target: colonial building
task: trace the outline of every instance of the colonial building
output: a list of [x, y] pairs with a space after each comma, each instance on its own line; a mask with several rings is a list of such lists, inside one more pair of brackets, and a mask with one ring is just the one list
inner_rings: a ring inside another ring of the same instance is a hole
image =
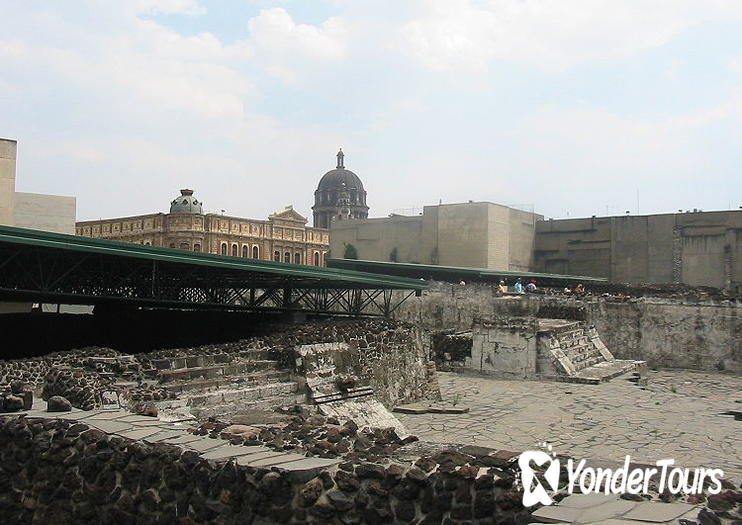
[[209, 253], [290, 263], [324, 266], [326, 255], [329, 249], [329, 230], [306, 226], [307, 220], [290, 206], [269, 216], [267, 220], [259, 220], [208, 213], [204, 214], [202, 203], [193, 196], [193, 190], [183, 189], [180, 195], [171, 202], [169, 214], [159, 213], [129, 217], [77, 222], [76, 227], [77, 235]]
[[337, 155], [337, 164], [336, 168], [327, 172], [321, 179], [315, 194], [315, 203], [313, 207], [313, 226], [320, 228], [330, 228], [333, 221], [352, 219], [367, 219], [369, 208], [366, 203], [366, 192], [360, 179], [355, 173], [345, 168], [344, 163], [344, 154], [341, 148]]

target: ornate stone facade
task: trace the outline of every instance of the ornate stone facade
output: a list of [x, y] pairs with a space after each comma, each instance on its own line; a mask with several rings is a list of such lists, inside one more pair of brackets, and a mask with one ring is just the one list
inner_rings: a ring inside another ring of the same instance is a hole
[[307, 220], [290, 206], [269, 216], [267, 220], [249, 219], [202, 212], [201, 203], [194, 198], [192, 190], [181, 190], [181, 195], [171, 202], [171, 213], [159, 213], [137, 216], [78, 222], [76, 226], [76, 235], [122, 241], [153, 246], [175, 248], [207, 253], [320, 266], [325, 266], [325, 258], [329, 249], [329, 230], [306, 226]]

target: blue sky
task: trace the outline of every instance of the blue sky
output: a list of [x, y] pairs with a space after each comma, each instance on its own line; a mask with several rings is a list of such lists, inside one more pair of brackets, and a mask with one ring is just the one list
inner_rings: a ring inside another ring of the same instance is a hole
[[53, 2], [32, 0], [5, 3], [0, 21], [0, 136], [19, 140], [18, 190], [77, 195], [79, 219], [164, 211], [180, 187], [193, 187], [209, 211], [261, 218], [289, 204], [310, 217], [314, 189], [322, 174], [333, 167], [338, 146], [346, 151], [346, 165], [365, 181], [372, 217], [427, 204], [481, 200], [529, 206], [549, 218], [638, 212], [645, 213], [693, 209], [722, 209], [742, 206], [742, 1], [638, 0], [159, 0]]

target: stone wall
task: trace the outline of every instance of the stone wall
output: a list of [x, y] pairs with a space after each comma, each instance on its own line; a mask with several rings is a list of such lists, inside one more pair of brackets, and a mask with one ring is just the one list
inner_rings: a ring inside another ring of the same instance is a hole
[[416, 324], [428, 330], [470, 330], [481, 320], [491, 320], [504, 317], [545, 317], [541, 313], [560, 318], [583, 319], [590, 325], [595, 325], [604, 343], [617, 359], [646, 360], [649, 366], [742, 372], [742, 306], [739, 302], [714, 300], [702, 301], [648, 297], [625, 299], [590, 297], [579, 299], [563, 296], [528, 295], [520, 297], [498, 297], [492, 285], [474, 283], [463, 285], [434, 282], [420, 297], [410, 297], [394, 313], [395, 319]]
[[389, 455], [383, 464], [350, 460], [330, 469], [289, 472], [242, 466], [232, 461], [220, 462], [203, 460], [195, 451], [186, 451], [174, 445], [142, 443], [110, 435], [73, 421], [0, 416], [0, 504], [5, 524], [39, 524], [105, 523], [109, 525], [171, 523], [269, 524], [273, 523], [312, 524], [445, 523], [528, 523], [528, 513], [521, 505], [522, 496], [515, 488], [514, 453], [500, 453], [479, 447], [465, 447], [461, 451], [443, 449], [427, 454], [415, 450]]
[[613, 282], [638, 284], [682, 282], [688, 284], [722, 288], [739, 293], [742, 288], [742, 265], [739, 258], [742, 238], [739, 233], [742, 226], [742, 210], [708, 212], [584, 218], [541, 221], [536, 224], [535, 263], [538, 272], [607, 277]]
[[[372, 386], [378, 399], [390, 408], [398, 404], [413, 402], [428, 397], [437, 398], [439, 394], [434, 371], [429, 362], [429, 343], [420, 329], [407, 324], [382, 320], [339, 320], [335, 319], [295, 325], [275, 323], [262, 325], [258, 331], [262, 335], [221, 343], [189, 347], [169, 348], [136, 354], [133, 368], [153, 369], [154, 360], [216, 355], [228, 362], [241, 351], [252, 349], [264, 349], [285, 369], [294, 368], [296, 360], [294, 349], [300, 345], [337, 342], [346, 343], [358, 351], [361, 376], [364, 381]], [[14, 379], [20, 379], [33, 388], [41, 387], [49, 370], [60, 366], [95, 369], [99, 364], [90, 362], [93, 356], [115, 357], [125, 355], [115, 349], [92, 347], [78, 350], [53, 353], [45, 356], [18, 360], [0, 361], [0, 388]]]
[[742, 307], [719, 304], [684, 304], [662, 301], [611, 302], [595, 300], [586, 304], [589, 321], [595, 325], [608, 349], [618, 358], [647, 360], [649, 366], [724, 371], [742, 373]]

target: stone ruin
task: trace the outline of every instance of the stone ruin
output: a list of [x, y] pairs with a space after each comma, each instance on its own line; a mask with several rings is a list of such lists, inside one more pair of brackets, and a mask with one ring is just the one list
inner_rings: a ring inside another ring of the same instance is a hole
[[[561, 380], [599, 381], [642, 364], [614, 359], [593, 328], [580, 319], [543, 319], [523, 317], [483, 320], [467, 331], [438, 331], [430, 337], [413, 326], [391, 321], [328, 321], [278, 327], [268, 335], [226, 343], [131, 354], [106, 348], [88, 348], [24, 360], [0, 362], [0, 385], [4, 414], [0, 414], [0, 507], [8, 523], [312, 523], [527, 524], [533, 509], [523, 508], [516, 451], [426, 442], [407, 432], [389, 410], [398, 404], [440, 399], [434, 361], [447, 369], [491, 370], [527, 378], [544, 377]], [[732, 485], [708, 511], [706, 525], [721, 525], [742, 496]], [[662, 498], [656, 486], [650, 498]]]
[[645, 369], [646, 363], [642, 361], [616, 359], [603, 342], [594, 326], [590, 326], [581, 320], [523, 317], [507, 317], [477, 320], [471, 330], [463, 331], [445, 330], [433, 335], [433, 354], [439, 369], [465, 372], [469, 371], [521, 379], [546, 379], [570, 382], [598, 383], [634, 370], [640, 372]]

